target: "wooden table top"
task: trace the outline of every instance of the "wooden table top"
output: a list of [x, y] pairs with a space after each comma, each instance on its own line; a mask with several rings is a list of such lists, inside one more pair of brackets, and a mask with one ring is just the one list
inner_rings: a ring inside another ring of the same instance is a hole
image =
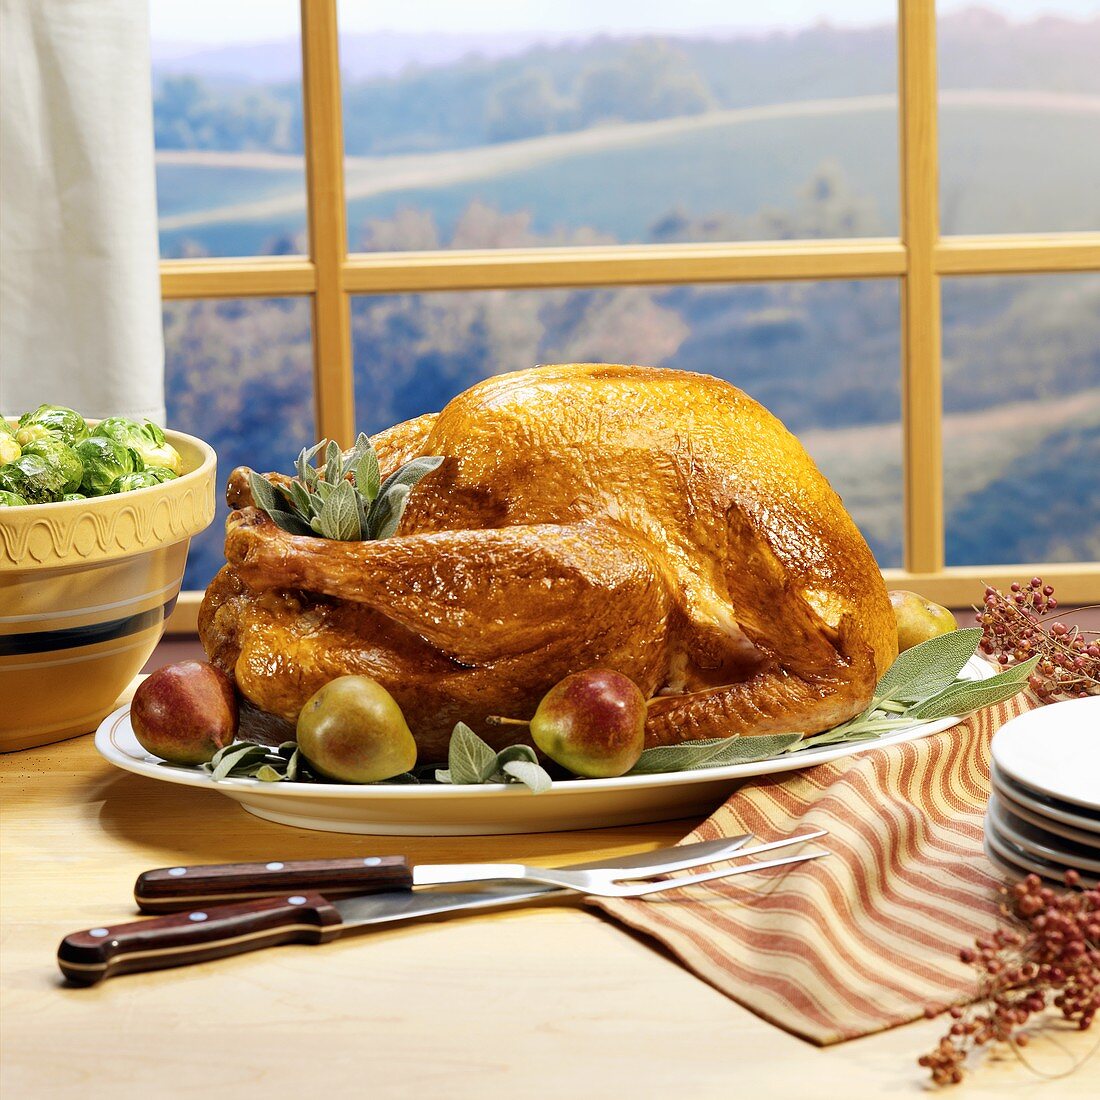
[[[289, 946], [181, 969], [122, 977], [88, 989], [65, 987], [54, 963], [55, 949], [64, 933], [131, 917], [130, 891], [137, 873], [150, 867], [205, 862], [401, 852], [414, 861], [507, 860], [566, 862], [670, 844], [692, 828], [690, 821], [583, 832], [482, 838], [372, 838], [301, 831], [263, 822], [216, 793], [165, 784], [115, 770], [99, 757], [90, 737], [1, 757], [0, 900], [3, 912], [0, 1092], [6, 1098], [214, 1096], [299, 1097], [351, 1089], [356, 1097], [577, 1096], [785, 1098], [915, 1096], [924, 1094], [924, 1075], [914, 1062], [941, 1034], [943, 1021], [922, 1022], [823, 1050], [765, 1023], [703, 983], [658, 948], [590, 910], [560, 904], [380, 929], [326, 946]], [[959, 1094], [968, 1098], [1095, 1096], [1100, 1058], [1064, 1080], [1044, 1082], [1008, 1056], [982, 1066]], [[1047, 1072], [1060, 1072], [1092, 1046], [1095, 1037], [1064, 1031], [1029, 1047], [1030, 1060]]]

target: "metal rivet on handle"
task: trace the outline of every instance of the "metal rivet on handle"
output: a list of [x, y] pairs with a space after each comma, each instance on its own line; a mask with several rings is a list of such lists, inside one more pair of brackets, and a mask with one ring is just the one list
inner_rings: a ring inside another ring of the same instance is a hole
[[201, 922], [208, 919], [207, 913], [199, 911], [201, 912], [191, 912], [188, 919], [194, 922]]
[[379, 857], [368, 857], [363, 860], [364, 866], [376, 866], [382, 864], [382, 859]]
[[283, 870], [284, 866], [284, 863], [278, 861], [274, 861], [266, 864], [266, 869], [273, 871]]
[[305, 896], [299, 895], [295, 895], [287, 898], [288, 903], [296, 905], [304, 904], [307, 900]]
[[88, 935], [98, 938], [102, 938], [109, 935], [109, 929], [100, 927], [89, 930]]
[[187, 868], [183, 867], [173, 867], [168, 872], [169, 876], [177, 877], [185, 875], [187, 872]]

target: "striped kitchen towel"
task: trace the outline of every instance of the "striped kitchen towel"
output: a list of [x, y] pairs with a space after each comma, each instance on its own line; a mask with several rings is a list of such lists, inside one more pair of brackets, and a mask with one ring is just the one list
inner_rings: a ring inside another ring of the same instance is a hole
[[958, 960], [958, 950], [995, 925], [1001, 879], [982, 853], [983, 820], [989, 793], [989, 745], [993, 732], [1010, 718], [1038, 704], [1023, 694], [977, 713], [948, 731], [827, 763], [802, 772], [765, 777], [742, 786], [685, 841], [713, 839], [748, 831], [764, 841], [822, 827], [830, 834], [818, 842], [833, 853], [829, 858], [682, 890], [658, 900], [593, 900], [605, 912], [662, 942], [701, 978], [772, 1023], [822, 1045], [869, 1034], [919, 1017], [927, 1005], [943, 1006], [973, 993], [973, 971]]

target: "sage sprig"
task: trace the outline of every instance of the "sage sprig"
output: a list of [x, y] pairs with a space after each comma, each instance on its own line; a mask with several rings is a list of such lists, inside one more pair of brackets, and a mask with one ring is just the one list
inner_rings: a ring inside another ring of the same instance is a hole
[[454, 728], [449, 745], [447, 768], [434, 771], [437, 783], [472, 785], [519, 782], [536, 794], [546, 791], [551, 787], [551, 778], [539, 763], [535, 750], [527, 745], [512, 745], [497, 753], [465, 723], [459, 722]]
[[[295, 463], [297, 478], [286, 484], [275, 484], [251, 470], [249, 477], [253, 500], [281, 529], [295, 535], [313, 535], [335, 540], [356, 541], [388, 538], [395, 533], [413, 487], [443, 462], [443, 456], [423, 456], [409, 460], [381, 483], [378, 457], [368, 436], [361, 432], [351, 450], [343, 454], [335, 441], [322, 441], [300, 452]], [[323, 452], [322, 464], [316, 468], [312, 462]]]

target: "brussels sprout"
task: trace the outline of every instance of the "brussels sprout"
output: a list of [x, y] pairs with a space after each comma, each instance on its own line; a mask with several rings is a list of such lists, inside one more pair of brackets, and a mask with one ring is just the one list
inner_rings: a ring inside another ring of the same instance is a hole
[[49, 462], [59, 471], [63, 478], [62, 494], [78, 491], [83, 475], [83, 463], [74, 450], [55, 438], [35, 439], [23, 447], [23, 453], [37, 455]]
[[9, 422], [6, 418], [0, 416], [0, 438], [6, 435], [10, 436], [14, 436], [17, 428]]
[[93, 434], [97, 436], [105, 436], [135, 451], [142, 459], [145, 466], [160, 466], [171, 470], [177, 475], [182, 472], [182, 460], [180, 455], [166, 440], [163, 430], [157, 425], [147, 419], [141, 424], [124, 417], [109, 417], [98, 424]]
[[160, 483], [167, 481], [176, 479], [179, 475], [170, 468], [162, 466], [146, 466], [145, 472], [153, 476]]
[[109, 492], [113, 494], [127, 492], [155, 486], [162, 482], [150, 469], [119, 476], [111, 485]]
[[88, 499], [84, 493], [76, 492], [63, 494], [61, 501], [71, 501], [84, 500]]
[[64, 475], [57, 467], [40, 455], [26, 454], [0, 468], [0, 489], [20, 496], [29, 504], [45, 503], [58, 499], [62, 493], [64, 485]]
[[14, 435], [0, 434], [0, 467], [20, 457], [21, 452], [21, 448]]
[[24, 414], [20, 419], [16, 435], [17, 441], [24, 446], [33, 440], [53, 436], [70, 446], [88, 437], [90, 433], [87, 425], [83, 418], [74, 410], [61, 406], [43, 404], [33, 412]]
[[89, 496], [100, 496], [112, 492], [111, 487], [115, 480], [140, 468], [141, 460], [128, 448], [105, 436], [92, 436], [78, 443], [73, 449], [82, 462], [84, 469], [80, 491]]
[[3, 490], [0, 490], [0, 508], [7, 507], [18, 507], [27, 506], [28, 502], [21, 496], [15, 493]]

